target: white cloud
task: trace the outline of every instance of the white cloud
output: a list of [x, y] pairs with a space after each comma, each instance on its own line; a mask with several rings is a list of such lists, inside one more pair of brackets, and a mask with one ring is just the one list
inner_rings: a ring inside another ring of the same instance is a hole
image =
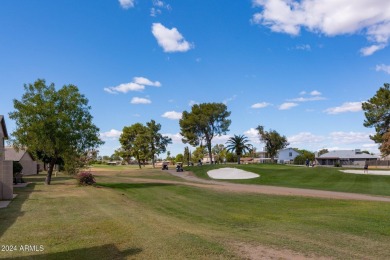
[[257, 109], [262, 108], [264, 108], [272, 104], [266, 102], [262, 102], [260, 103], [256, 103], [251, 106], [251, 108]]
[[357, 132], [350, 132], [336, 131], [323, 135], [317, 135], [310, 132], [303, 132], [287, 137], [291, 147], [295, 147], [301, 149], [306, 149], [312, 151], [318, 151], [325, 148], [329, 150], [344, 150], [363, 149], [368, 150], [371, 152], [378, 153], [378, 147], [369, 137], [371, 133]]
[[360, 49], [360, 53], [364, 56], [369, 56], [376, 52], [377, 51], [382, 49], [386, 47], [386, 45], [384, 44], [375, 44], [368, 47], [365, 47]]
[[336, 132], [332, 132], [329, 134], [330, 140], [331, 138], [333, 142], [340, 144], [350, 144], [359, 143], [370, 142], [371, 139], [369, 138], [370, 134], [369, 133], [357, 132], [347, 132], [340, 131]]
[[383, 71], [387, 73], [388, 74], [390, 74], [390, 65], [380, 64], [382, 65], [376, 65], [376, 71]]
[[118, 92], [125, 93], [129, 92], [130, 91], [141, 91], [145, 89], [145, 86], [141, 85], [132, 82], [130, 83], [124, 83], [119, 85], [115, 87], [104, 88], [105, 91], [112, 94], [117, 94]]
[[142, 77], [134, 77], [132, 82], [128, 83], [123, 83], [117, 86], [113, 87], [104, 88], [104, 92], [105, 91], [111, 94], [117, 94], [118, 92], [125, 93], [129, 92], [130, 91], [141, 91], [145, 89], [145, 86], [151, 86], [160, 87], [161, 83], [158, 81], [153, 82], [146, 78]]
[[294, 50], [295, 49], [298, 50], [307, 51], [311, 51], [311, 46], [308, 44], [303, 44], [299, 45], [295, 46]]
[[104, 92], [105, 91], [111, 94], [118, 94], [118, 93], [110, 88], [104, 88]]
[[224, 100], [223, 103], [224, 104], [226, 105], [230, 102], [236, 99], [237, 95], [235, 95], [231, 97]]
[[150, 15], [153, 17], [157, 17], [155, 16], [162, 14], [162, 9], [165, 9], [169, 11], [171, 10], [171, 6], [168, 4], [167, 4], [160, 0], [154, 0], [153, 3], [154, 8], [153, 6], [151, 9]]
[[299, 102], [315, 101], [323, 100], [327, 99], [321, 96], [313, 96], [311, 97], [301, 97], [292, 99], [288, 99], [288, 101]]
[[164, 52], [185, 52], [193, 48], [193, 45], [186, 41], [184, 38], [176, 28], [169, 29], [164, 26], [160, 23], [153, 23], [152, 28], [152, 32], [154, 36], [157, 40], [158, 44], [163, 48]]
[[243, 133], [245, 134], [243, 135], [247, 136], [250, 141], [257, 144], [261, 143], [259, 137], [258, 130], [254, 129], [256, 128], [251, 128]]
[[163, 7], [164, 6], [164, 2], [160, 0], [154, 0], [153, 3], [153, 5], [159, 7]]
[[175, 144], [182, 144], [182, 140], [183, 136], [179, 133], [174, 134], [166, 133], [161, 135], [166, 136], [172, 139], [172, 143]]
[[150, 16], [155, 17], [158, 15], [159, 15], [163, 12], [161, 10], [153, 7], [150, 9]]
[[348, 112], [358, 112], [362, 110], [362, 102], [346, 102], [341, 105], [341, 106], [329, 108], [324, 111], [325, 113], [330, 114], [336, 114]]
[[151, 100], [144, 98], [137, 97], [133, 97], [130, 102], [132, 104], [150, 104], [152, 103]]
[[150, 86], [161, 87], [161, 83], [158, 81], [153, 82], [150, 80], [144, 77], [134, 77], [133, 81], [137, 84], [146, 86]]
[[287, 102], [285, 103], [284, 103], [279, 106], [279, 110], [287, 110], [292, 108], [296, 106], [298, 106], [298, 104], [296, 103], [291, 102]]
[[364, 34], [369, 42], [373, 42], [374, 45], [362, 49], [361, 53], [366, 56], [372, 54], [376, 51], [384, 48], [387, 44], [390, 37], [390, 2], [387, 0], [354, 0], [353, 3], [349, 0], [303, 0], [299, 1], [295, 0], [253, 0], [253, 5], [262, 9], [260, 12], [254, 14], [252, 18], [253, 23], [269, 27], [272, 31], [294, 35], [298, 35], [303, 27], [311, 32], [333, 36], [347, 34]]
[[122, 8], [127, 9], [134, 7], [134, 0], [119, 0], [119, 2]]
[[368, 144], [363, 144], [362, 147], [371, 149], [376, 148], [377, 149], [378, 148], [378, 144], [374, 143], [366, 143]]
[[213, 137], [215, 138], [212, 139], [212, 143], [213, 145], [218, 144], [225, 144], [231, 136], [229, 135], [224, 135], [218, 136], [219, 135]]
[[315, 135], [309, 132], [302, 132], [295, 135], [291, 136], [287, 138], [290, 145], [306, 145], [316, 143], [320, 143], [324, 141], [325, 139], [325, 137]]
[[113, 129], [109, 130], [111, 131], [100, 133], [100, 138], [103, 140], [118, 140], [120, 136], [122, 133], [121, 131]]
[[322, 96], [322, 93], [316, 90], [314, 90], [309, 93], [305, 92], [307, 91], [302, 91], [298, 94], [302, 96], [309, 95], [309, 97], [300, 97], [292, 99], [288, 99], [287, 101], [296, 102], [301, 102], [314, 101], [325, 100], [326, 98]]
[[181, 112], [171, 111], [167, 111], [169, 112], [165, 112], [162, 116], [162, 117], [167, 118], [173, 120], [178, 120], [182, 118], [182, 114]]
[[322, 93], [316, 90], [314, 90], [310, 92], [310, 95], [314, 96], [318, 96], [322, 95]]

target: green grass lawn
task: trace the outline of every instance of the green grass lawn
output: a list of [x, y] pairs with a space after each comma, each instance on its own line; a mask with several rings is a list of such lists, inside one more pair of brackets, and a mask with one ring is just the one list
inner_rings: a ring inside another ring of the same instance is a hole
[[227, 165], [206, 165], [199, 167], [187, 167], [186, 170], [193, 171], [199, 178], [211, 179], [206, 173], [210, 170], [225, 167], [233, 167], [259, 174], [259, 178], [243, 180], [222, 180], [236, 183], [253, 184], [267, 185], [289, 187], [315, 189], [346, 192], [390, 196], [390, 176], [350, 174], [340, 172], [341, 168], [313, 167], [301, 167], [285, 165], [259, 164], [251, 164], [245, 165], [229, 164]]
[[246, 250], [260, 246], [280, 252], [286, 250], [313, 258], [326, 257], [337, 259], [387, 259], [390, 255], [390, 222], [388, 218], [390, 214], [390, 203], [378, 202], [322, 199], [298, 197], [243, 194], [215, 191], [181, 185], [154, 183], [132, 183], [129, 178], [140, 176], [165, 179], [167, 172], [151, 169], [133, 170], [126, 172], [116, 171], [96, 172], [99, 187], [78, 187], [72, 178], [60, 175], [53, 178], [53, 185], [47, 186], [43, 184], [44, 175], [25, 178], [34, 183], [25, 188], [16, 189], [18, 196], [8, 208], [0, 209], [0, 245], [43, 245], [44, 252], [26, 252], [20, 251], [8, 252], [0, 251], [0, 258], [24, 259], [30, 255], [38, 259], [244, 259], [246, 254], [239, 252], [238, 247], [245, 245]]

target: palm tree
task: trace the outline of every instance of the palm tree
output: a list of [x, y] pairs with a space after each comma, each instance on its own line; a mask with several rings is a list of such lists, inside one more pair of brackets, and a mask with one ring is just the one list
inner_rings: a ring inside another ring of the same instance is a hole
[[248, 144], [249, 141], [247, 137], [243, 135], [235, 135], [232, 137], [230, 137], [226, 143], [227, 145], [226, 147], [228, 152], [232, 151], [233, 152], [234, 150], [238, 158], [238, 164], [240, 164], [240, 156], [246, 152], [250, 150], [250, 144]]

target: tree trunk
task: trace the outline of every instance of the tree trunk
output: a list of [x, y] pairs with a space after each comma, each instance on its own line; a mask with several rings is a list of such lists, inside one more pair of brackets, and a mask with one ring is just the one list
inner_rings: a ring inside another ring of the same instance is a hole
[[210, 161], [210, 165], [211, 165], [213, 160], [212, 156], [212, 153], [211, 140], [208, 140], [207, 138], [207, 145], [209, 156]]
[[50, 185], [51, 184], [51, 180], [52, 174], [56, 161], [55, 159], [52, 159], [49, 164], [49, 167], [48, 172], [46, 177], [45, 182], [46, 185]]
[[137, 156], [138, 166], [139, 164], [139, 169], [143, 168], [142, 167], [140, 158]]
[[240, 159], [240, 155], [237, 155], [238, 159], [238, 164], [241, 164]]
[[154, 153], [152, 156], [152, 162], [153, 168], [155, 168], [155, 164]]

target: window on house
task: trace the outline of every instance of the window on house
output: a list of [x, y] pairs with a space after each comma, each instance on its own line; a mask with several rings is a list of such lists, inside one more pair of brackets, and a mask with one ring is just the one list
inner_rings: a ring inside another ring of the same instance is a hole
[[289, 152], [289, 157], [292, 157], [292, 152]]

